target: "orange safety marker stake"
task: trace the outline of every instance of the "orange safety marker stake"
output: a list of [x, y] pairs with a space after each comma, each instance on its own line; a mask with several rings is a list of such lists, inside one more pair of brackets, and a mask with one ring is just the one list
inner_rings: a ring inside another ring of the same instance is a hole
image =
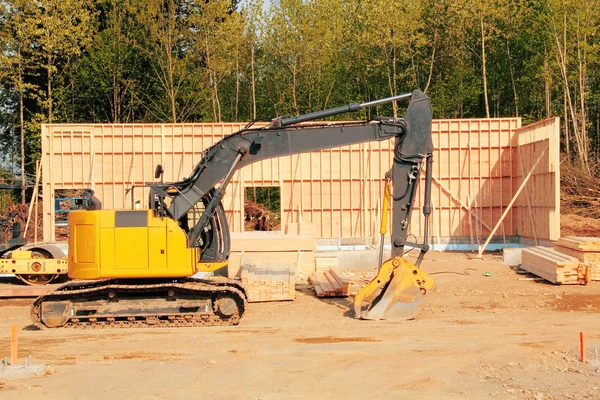
[[585, 336], [584, 332], [580, 332], [580, 361], [583, 363], [585, 363]]
[[13, 366], [17, 364], [18, 360], [18, 349], [17, 324], [12, 324], [11, 329], [11, 366]]

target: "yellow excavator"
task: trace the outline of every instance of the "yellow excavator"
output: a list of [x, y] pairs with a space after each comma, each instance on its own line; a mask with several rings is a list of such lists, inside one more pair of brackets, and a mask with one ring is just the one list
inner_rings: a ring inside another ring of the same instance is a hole
[[[418, 89], [410, 93], [364, 103], [355, 103], [302, 115], [276, 118], [264, 127], [248, 126], [206, 149], [189, 177], [179, 182], [163, 183], [163, 168], [159, 164], [154, 172], [157, 183], [145, 185], [150, 194], [147, 210], [103, 210], [101, 202], [89, 191], [89, 209], [69, 213], [68, 276], [74, 280], [35, 300], [30, 313], [34, 321], [47, 327], [146, 326], [150, 325], [171, 326], [233, 325], [240, 323], [247, 304], [245, 287], [238, 281], [218, 276], [218, 272], [227, 266], [230, 248], [230, 234], [221, 201], [234, 173], [248, 164], [271, 158], [372, 141], [394, 140], [393, 160], [386, 189], [386, 216], [388, 203], [392, 204], [391, 259], [381, 263], [378, 275], [357, 294], [354, 305], [355, 317], [365, 319], [410, 319], [418, 314], [424, 293], [434, 288], [434, 281], [418, 267], [429, 248], [427, 241], [433, 145], [431, 135], [432, 112], [429, 98]], [[411, 100], [403, 118], [378, 117], [369, 121], [320, 124], [300, 124], [403, 99]], [[406, 242], [421, 170], [425, 163], [424, 244]], [[401, 257], [405, 247], [419, 248], [420, 252], [415, 265]], [[199, 272], [216, 272], [215, 276], [203, 280], [192, 277]], [[384, 220], [382, 234], [387, 224]]]

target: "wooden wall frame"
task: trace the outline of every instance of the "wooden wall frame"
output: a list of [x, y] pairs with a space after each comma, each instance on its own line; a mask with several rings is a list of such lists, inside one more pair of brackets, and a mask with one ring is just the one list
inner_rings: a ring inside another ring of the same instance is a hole
[[[191, 172], [203, 149], [243, 127], [244, 123], [222, 123], [218, 124], [55, 124], [42, 126], [44, 225], [44, 241], [52, 241], [55, 236], [53, 201], [56, 189], [93, 188], [105, 208], [131, 208], [131, 186], [153, 182], [154, 166], [160, 162], [165, 168], [165, 181], [179, 180]], [[354, 145], [267, 160], [246, 167], [235, 174], [224, 201], [232, 232], [242, 232], [244, 194], [246, 186], [281, 186], [282, 226], [302, 220], [315, 224], [320, 238], [373, 238], [377, 236], [383, 178], [392, 163], [391, 141]], [[529, 139], [527, 151], [535, 153], [539, 134], [520, 129], [521, 118], [500, 118], [496, 119], [434, 120], [432, 127], [433, 141], [435, 146], [432, 196], [435, 209], [431, 234], [438, 239], [471, 238], [481, 243], [503, 213], [519, 184], [518, 144], [521, 137]], [[522, 235], [525, 231], [520, 217], [526, 204], [520, 201], [504, 220], [502, 233], [506, 236]], [[422, 236], [421, 188], [411, 223], [411, 232], [418, 237]], [[138, 189], [135, 198], [146, 204], [146, 194]], [[539, 237], [550, 236], [551, 227], [537, 233]]]

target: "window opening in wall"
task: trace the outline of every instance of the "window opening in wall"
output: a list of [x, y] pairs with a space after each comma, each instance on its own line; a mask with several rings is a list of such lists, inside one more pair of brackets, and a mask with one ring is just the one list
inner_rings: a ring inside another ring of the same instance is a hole
[[57, 189], [55, 192], [54, 204], [55, 220], [55, 232], [56, 240], [66, 240], [69, 234], [68, 227], [68, 215], [71, 211], [76, 210], [87, 209], [88, 205], [88, 198], [83, 195], [84, 189]]
[[245, 231], [277, 231], [281, 230], [281, 191], [279, 186], [269, 186], [265, 187], [247, 187], [245, 191], [245, 196], [244, 213], [245, 217], [244, 228]]

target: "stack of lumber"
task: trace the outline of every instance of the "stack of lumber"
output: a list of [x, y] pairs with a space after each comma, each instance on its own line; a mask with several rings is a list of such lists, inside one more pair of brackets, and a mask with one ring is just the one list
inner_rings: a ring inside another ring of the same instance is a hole
[[242, 283], [246, 289], [247, 293], [248, 302], [257, 302], [272, 301], [291, 300], [295, 300], [295, 270], [293, 265], [283, 265], [279, 264], [260, 267], [250, 264], [245, 264], [242, 266], [241, 279]]
[[578, 284], [583, 283], [581, 273], [580, 264], [578, 259], [558, 252], [550, 248], [539, 246], [523, 249], [522, 254], [522, 261], [521, 268], [536, 275], [556, 284]]
[[331, 268], [321, 272], [316, 272], [309, 277], [309, 281], [313, 286], [315, 292], [318, 297], [345, 297], [356, 294], [360, 288], [371, 280], [365, 278], [353, 279], [345, 273], [341, 272], [336, 268]]
[[576, 237], [571, 236], [559, 238], [554, 247], [555, 250], [563, 254], [576, 258], [587, 266], [588, 279], [591, 280], [600, 281], [600, 238], [592, 237]]
[[315, 269], [315, 259], [316, 241], [314, 235], [283, 234], [281, 232], [263, 231], [257, 232], [231, 233], [231, 248], [227, 275], [231, 278], [240, 277], [242, 272], [242, 264], [252, 264], [258, 267], [265, 267], [270, 264], [287, 265], [293, 266], [296, 274], [309, 276]]

